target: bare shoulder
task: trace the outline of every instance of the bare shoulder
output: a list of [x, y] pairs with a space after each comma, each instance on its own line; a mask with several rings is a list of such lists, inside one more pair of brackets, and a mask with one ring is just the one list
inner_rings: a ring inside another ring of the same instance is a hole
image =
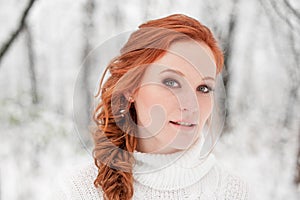
[[97, 168], [93, 163], [89, 163], [89, 164], [77, 166], [70, 169], [66, 171], [62, 172], [56, 180], [57, 186], [55, 193], [56, 199], [70, 199], [74, 200], [78, 199], [83, 200], [101, 200], [103, 199], [102, 195], [102, 191], [94, 186], [94, 181], [97, 175]]
[[218, 164], [216, 167], [217, 172], [218, 171], [220, 179], [220, 188], [223, 194], [222, 196], [224, 196], [224, 200], [249, 200], [249, 187], [247, 181], [246, 181], [242, 178], [236, 174], [233, 173], [224, 168], [224, 166]]

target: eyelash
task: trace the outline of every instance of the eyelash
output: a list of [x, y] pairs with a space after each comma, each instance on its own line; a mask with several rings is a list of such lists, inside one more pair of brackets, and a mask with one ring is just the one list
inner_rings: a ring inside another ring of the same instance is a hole
[[[163, 79], [163, 84], [167, 86], [168, 87], [175, 88], [179, 88], [181, 87], [180, 82], [179, 84], [176, 80], [172, 79], [165, 79], [164, 81]], [[197, 91], [199, 91], [205, 94], [209, 93], [210, 92], [214, 91], [214, 89], [213, 88], [209, 86], [204, 84], [205, 85], [201, 85], [197, 87]], [[171, 82], [175, 83], [179, 86], [172, 86], [167, 83], [170, 83]], [[207, 88], [207, 91], [205, 92], [201, 91], [201, 88], [205, 88], [203, 87]]]
[[[165, 79], [164, 81], [163, 79], [163, 84], [169, 87], [174, 88], [180, 88], [181, 86], [176, 80], [172, 79]], [[177, 84], [179, 85], [177, 86], [171, 86], [167, 83], [171, 82], [171, 81], [176, 83]]]
[[205, 94], [212, 92], [213, 91], [214, 91], [210, 86], [206, 85], [201, 85], [197, 87], [197, 91], [201, 91], [200, 87], [201, 88], [206, 87], [207, 88], [207, 92], [201, 92]]

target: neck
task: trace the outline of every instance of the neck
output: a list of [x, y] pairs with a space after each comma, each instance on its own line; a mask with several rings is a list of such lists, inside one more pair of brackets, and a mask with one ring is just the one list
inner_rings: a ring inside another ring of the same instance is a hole
[[181, 188], [192, 184], [198, 181], [211, 169], [215, 162], [213, 156], [205, 157], [204, 158], [200, 156], [204, 140], [197, 140], [188, 150], [184, 151], [179, 151], [175, 153], [168, 154], [164, 154], [144, 153], [135, 151], [134, 154], [135, 160], [136, 162], [133, 169], [134, 179], [138, 182], [149, 187], [162, 190], [169, 190]]
[[[186, 149], [180, 149], [165, 145], [166, 147], [164, 148], [159, 148], [160, 146], [164, 146], [164, 145], [160, 145], [159, 141], [153, 137], [153, 139], [137, 139], [137, 146], [136, 151], [143, 153], [160, 154], [170, 154], [178, 152], [185, 150]], [[198, 138], [189, 146], [193, 146], [196, 143], [199, 138]], [[157, 145], [152, 145], [155, 144]]]

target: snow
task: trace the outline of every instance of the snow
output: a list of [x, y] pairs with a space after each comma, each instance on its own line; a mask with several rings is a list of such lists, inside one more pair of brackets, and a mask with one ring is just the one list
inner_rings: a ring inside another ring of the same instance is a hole
[[[93, 73], [89, 78], [89, 93], [94, 93], [97, 81], [106, 64], [124, 41], [124, 37], [145, 20], [157, 18], [175, 13], [183, 13], [198, 19], [219, 34], [225, 34], [232, 11], [233, 1], [223, 1], [219, 0], [205, 1], [188, 0], [184, 1], [158, 0], [120, 0], [110, 1], [96, 0], [93, 18], [94, 29], [87, 31], [82, 28], [87, 19], [83, 7], [87, 1], [55, 0], [40, 0], [35, 3], [27, 21], [32, 34], [38, 93], [40, 101], [39, 105], [32, 105], [31, 90], [25, 33], [19, 36], [0, 64], [0, 151], [0, 198], [5, 200], [30, 199], [51, 199], [51, 188], [55, 183], [54, 179], [60, 172], [79, 164], [91, 161], [92, 141], [85, 125], [85, 110], [81, 106], [80, 79], [85, 65], [84, 58], [91, 59]], [[214, 152], [222, 164], [248, 182], [252, 192], [252, 199], [261, 200], [279, 200], [283, 199], [296, 200], [300, 199], [300, 188], [293, 182], [296, 172], [296, 158], [299, 147], [299, 102], [288, 102], [292, 84], [299, 83], [299, 68], [295, 64], [288, 35], [291, 31], [287, 25], [272, 13], [265, 12], [261, 2], [257, 0], [253, 1], [239, 0], [237, 8], [237, 27], [234, 38], [232, 59], [229, 72], [231, 76], [230, 91], [228, 96], [231, 128], [223, 134]], [[0, 45], [2, 46], [16, 26], [26, 1], [13, 0], [9, 1], [0, 1]], [[287, 109], [292, 106], [293, 111], [289, 126], [283, 126]], [[83, 53], [86, 38], [94, 51], [88, 56]], [[296, 27], [298, 21], [291, 13], [287, 13]], [[300, 8], [299, 1], [290, 1], [295, 8]], [[295, 34], [295, 43], [300, 44], [300, 35]], [[270, 22], [270, 18], [276, 22], [276, 29]], [[116, 39], [120, 39], [113, 44], [108, 43]], [[294, 46], [299, 53], [299, 45]], [[298, 87], [298, 101], [300, 92]], [[281, 11], [286, 9], [280, 6]]]

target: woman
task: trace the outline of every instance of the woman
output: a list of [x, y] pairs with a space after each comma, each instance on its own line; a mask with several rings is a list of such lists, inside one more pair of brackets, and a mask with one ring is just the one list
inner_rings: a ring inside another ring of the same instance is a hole
[[[118, 199], [122, 200], [137, 199], [228, 199], [232, 200], [247, 199], [247, 188], [245, 183], [238, 178], [229, 174], [220, 167], [211, 153], [217, 138], [209, 141], [209, 132], [205, 131], [212, 120], [212, 113], [214, 105], [214, 89], [216, 85], [216, 77], [221, 72], [223, 64], [223, 55], [214, 37], [209, 29], [194, 19], [184, 15], [177, 14], [150, 21], [141, 25], [138, 30], [134, 32], [121, 50], [120, 55], [113, 59], [105, 69], [111, 74], [103, 85], [105, 73], [102, 77], [98, 94], [101, 101], [96, 107], [93, 116], [97, 126], [93, 133], [94, 143], [94, 149], [93, 153], [95, 164], [82, 170], [70, 179], [69, 183], [64, 185], [63, 199]], [[206, 152], [204, 147], [207, 142], [211, 145]]]

